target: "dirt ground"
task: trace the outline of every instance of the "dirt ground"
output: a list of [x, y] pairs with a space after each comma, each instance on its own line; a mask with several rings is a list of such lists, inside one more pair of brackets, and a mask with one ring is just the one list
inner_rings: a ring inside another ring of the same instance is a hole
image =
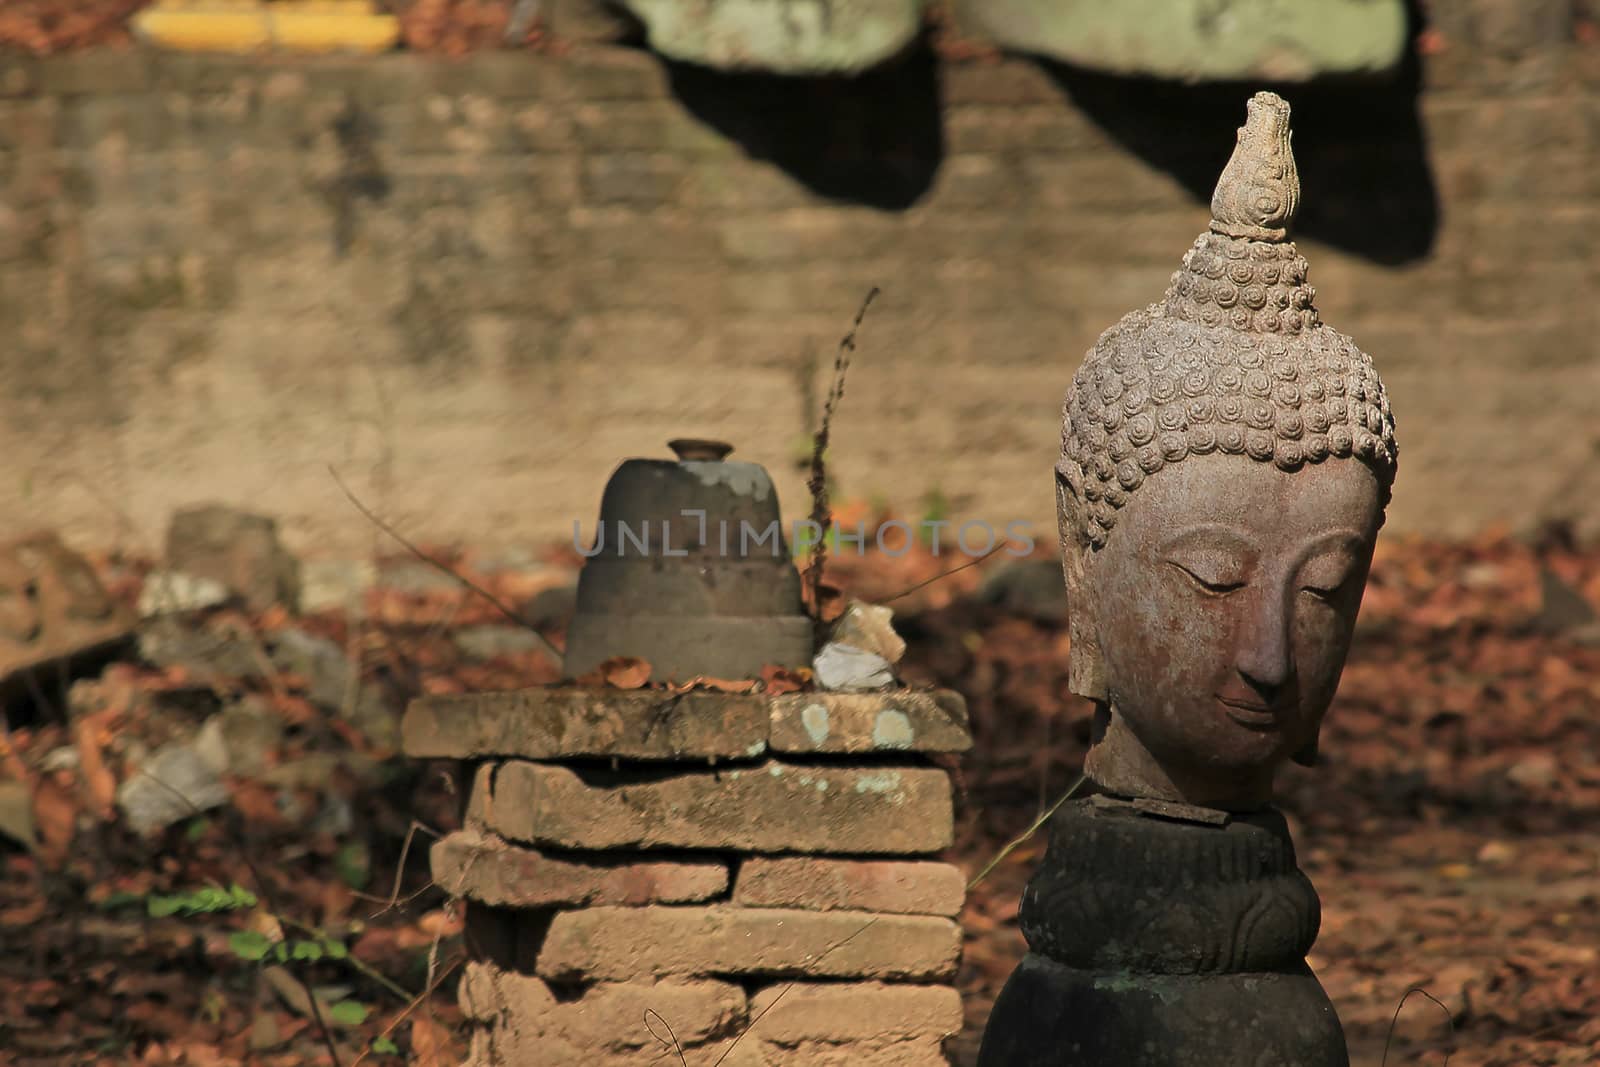
[[[329, 1037], [342, 1062], [450, 1064], [462, 1049], [452, 987], [462, 951], [458, 916], [426, 876], [425, 835], [453, 827], [460, 784], [445, 765], [414, 766], [314, 698], [315, 678], [249, 664], [289, 628], [349, 649], [364, 687], [395, 709], [416, 693], [511, 687], [555, 681], [555, 669], [539, 649], [514, 643], [469, 654], [463, 634], [502, 622], [494, 608], [452, 583], [408, 579], [369, 588], [360, 622], [332, 610], [293, 620], [284, 612], [213, 611], [198, 626], [244, 653], [227, 676], [127, 652], [68, 702], [52, 691], [12, 715], [2, 760], [6, 782], [28, 784], [36, 847], [0, 840], [0, 1064], [292, 1064], [329, 1062]], [[1358, 640], [1323, 738], [1321, 767], [1286, 771], [1279, 785], [1304, 867], [1322, 894], [1325, 914], [1312, 962], [1342, 1015], [1356, 1065], [1377, 1067], [1403, 999], [1387, 1064], [1521, 1067], [1600, 1063], [1600, 628], [1600, 551], [1579, 551], [1555, 533], [1533, 546], [1489, 535], [1470, 545], [1384, 541], [1364, 605]], [[958, 561], [920, 554], [836, 560], [829, 576], [855, 597], [893, 602], [907, 646], [906, 681], [951, 686], [968, 696], [977, 747], [957, 762], [958, 839], [950, 858], [975, 873], [1079, 776], [1089, 709], [1065, 690], [1066, 632], [1049, 562], [1003, 570], [999, 557], [900, 595]], [[275, 718], [259, 772], [230, 777], [226, 802], [148, 837], [133, 833], [107, 801], [133, 758], [241, 700]], [[960, 976], [969, 1026], [950, 1048], [955, 1063], [972, 1063], [989, 1005], [1025, 948], [1015, 922], [1018, 896], [1043, 849], [1043, 833], [1018, 848], [972, 891], [963, 921], [967, 941]], [[555, 549], [521, 568], [496, 567], [466, 551], [444, 558], [510, 604], [556, 604], [576, 560]], [[149, 562], [109, 555], [95, 561], [115, 595], [135, 599]], [[282, 935], [300, 959], [249, 958]], [[330, 1034], [322, 1036], [296, 971], [316, 990]], [[538, 620], [546, 636], [562, 640], [560, 608]]]

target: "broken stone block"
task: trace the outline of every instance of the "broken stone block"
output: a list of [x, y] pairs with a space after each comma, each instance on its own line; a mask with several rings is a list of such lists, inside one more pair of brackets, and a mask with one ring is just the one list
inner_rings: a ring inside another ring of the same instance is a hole
[[344, 716], [374, 743], [385, 748], [394, 748], [400, 740], [398, 717], [377, 688], [362, 683], [357, 665], [352, 663], [345, 649], [329, 639], [293, 629], [284, 629], [273, 635], [270, 650], [271, 663], [280, 670], [304, 679], [308, 696], [314, 703]]
[[638, 906], [653, 903], [685, 903], [709, 900], [727, 890], [729, 878], [727, 865], [711, 860], [662, 861], [636, 855], [590, 856], [582, 859], [545, 854], [533, 849], [516, 847], [495, 836], [467, 830], [453, 833], [431, 846], [433, 881], [450, 893], [492, 905], [525, 908], [556, 906], [607, 905]]
[[229, 590], [216, 580], [172, 571], [155, 571], [146, 576], [138, 601], [138, 611], [141, 618], [150, 618], [161, 615], [194, 613], [225, 605], [230, 596]]
[[66, 546], [55, 533], [41, 532], [0, 544], [0, 685], [8, 689], [31, 673], [49, 667], [53, 675], [64, 677], [75, 664], [108, 652], [131, 635], [133, 618], [107, 595], [86, 559]]
[[[471, 1021], [495, 1024], [474, 1033], [473, 1061], [487, 1065], [533, 1064], [550, 1067], [608, 1064], [644, 1067], [669, 1063], [671, 1058], [646, 1021], [647, 1012], [669, 1021], [673, 1036], [685, 1051], [697, 1050], [711, 1041], [733, 1037], [746, 1023], [746, 996], [739, 985], [711, 979], [645, 979], [618, 983], [602, 981], [586, 988], [578, 998], [558, 997], [542, 978], [508, 972], [488, 964], [470, 962], [463, 971], [459, 995], [464, 1016]], [[665, 1037], [666, 1030], [657, 1024], [655, 1032]]]
[[864, 753], [901, 751], [924, 752], [964, 752], [972, 746], [964, 697], [950, 690], [899, 690], [888, 693], [863, 694], [830, 692], [793, 693], [770, 698], [770, 745], [774, 751], [788, 753]]
[[767, 700], [757, 695], [710, 692], [671, 693], [660, 690], [606, 690], [567, 687], [509, 692], [425, 696], [411, 702], [402, 722], [403, 749], [412, 757], [455, 758], [514, 756], [537, 759], [590, 756], [614, 756], [638, 759], [715, 758], [754, 758], [766, 752]]
[[538, 633], [526, 627], [498, 624], [484, 624], [460, 628], [451, 635], [452, 641], [467, 657], [479, 660], [488, 660], [503, 656], [513, 656], [546, 649], [548, 646]]
[[965, 900], [965, 880], [958, 867], [933, 861], [847, 860], [819, 857], [749, 857], [740, 866], [732, 902], [741, 906], [799, 908], [809, 910], [855, 910], [886, 913], [958, 916]]
[[174, 616], [159, 616], [140, 623], [137, 636], [139, 659], [160, 668], [182, 668], [197, 682], [222, 687], [236, 681], [265, 678], [267, 665], [250, 644], [231, 634], [189, 627]]
[[116, 792], [116, 803], [124, 811], [129, 825], [139, 834], [153, 834], [176, 822], [227, 803], [229, 796], [214, 760], [190, 742], [171, 742], [158, 749], [120, 784]]
[[297, 610], [299, 591], [299, 564], [279, 543], [275, 519], [219, 505], [207, 505], [182, 510], [174, 516], [167, 532], [166, 561], [168, 569], [219, 582], [252, 609], [260, 610], [278, 603]]
[[299, 609], [306, 614], [334, 610], [356, 614], [360, 612], [367, 592], [377, 584], [378, 566], [370, 560], [334, 560], [303, 560], [300, 567], [301, 581]]
[[515, 761], [478, 770], [467, 817], [509, 839], [580, 849], [639, 848], [711, 848], [759, 852], [932, 853], [950, 846], [954, 819], [950, 783], [943, 771], [922, 767], [808, 767], [774, 761], [730, 770], [660, 775], [576, 771], [565, 767]]
[[925, 979], [948, 977], [954, 973], [961, 947], [961, 929], [950, 919], [928, 916], [882, 915], [851, 911], [813, 912], [716, 904], [707, 906], [621, 908], [605, 906], [557, 913], [552, 919], [536, 962], [537, 973], [552, 980], [619, 980], [668, 975], [762, 975], [828, 978], [880, 978]]

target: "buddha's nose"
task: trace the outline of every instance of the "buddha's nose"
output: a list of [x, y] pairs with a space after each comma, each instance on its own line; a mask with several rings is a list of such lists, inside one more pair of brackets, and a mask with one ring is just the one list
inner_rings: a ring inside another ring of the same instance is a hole
[[1292, 675], [1292, 659], [1289, 636], [1289, 615], [1276, 603], [1262, 605], [1252, 616], [1250, 623], [1242, 634], [1236, 661], [1236, 669], [1243, 680], [1269, 705], [1274, 704]]

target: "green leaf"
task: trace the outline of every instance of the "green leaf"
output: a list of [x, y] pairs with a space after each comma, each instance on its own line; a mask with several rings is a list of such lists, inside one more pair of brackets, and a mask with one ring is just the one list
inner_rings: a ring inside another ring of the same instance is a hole
[[265, 935], [255, 931], [246, 930], [233, 932], [228, 939], [228, 946], [239, 958], [251, 961], [263, 960], [274, 945]]
[[321, 943], [322, 948], [328, 958], [334, 960], [342, 960], [347, 958], [349, 954], [348, 949], [344, 942], [331, 938], [324, 938]]
[[292, 958], [296, 960], [316, 961], [323, 957], [323, 950], [320, 944], [314, 941], [299, 941], [293, 947]]
[[254, 908], [259, 902], [255, 895], [237, 884], [233, 884], [228, 891], [233, 908]]
[[355, 841], [346, 844], [339, 849], [333, 858], [334, 867], [339, 876], [353, 889], [360, 891], [366, 888], [370, 879], [371, 867], [370, 854], [365, 842]]
[[186, 906], [188, 900], [182, 896], [152, 896], [147, 899], [147, 912], [150, 917], [168, 917], [176, 914]]
[[185, 836], [188, 841], [194, 842], [202, 838], [210, 827], [210, 820], [204, 817], [199, 817], [190, 821], [185, 828]]
[[134, 903], [145, 902], [148, 910], [148, 902], [157, 898], [148, 898], [138, 894], [125, 891], [117, 891], [97, 903], [97, 907], [102, 910], [114, 910]]
[[345, 1000], [332, 1005], [328, 1013], [330, 1020], [341, 1025], [350, 1026], [358, 1026], [364, 1022], [370, 1010], [366, 1005], [353, 1000]]
[[374, 1053], [383, 1054], [399, 1054], [400, 1051], [397, 1045], [387, 1036], [382, 1036], [374, 1040], [371, 1047]]
[[273, 947], [273, 954], [279, 962], [288, 962], [290, 955], [290, 946], [285, 941], [279, 941]]

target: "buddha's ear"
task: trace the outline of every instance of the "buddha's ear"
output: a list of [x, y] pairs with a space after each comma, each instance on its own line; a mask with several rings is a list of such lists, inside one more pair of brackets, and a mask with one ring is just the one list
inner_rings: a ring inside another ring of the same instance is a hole
[[1313, 767], [1317, 764], [1319, 752], [1320, 726], [1318, 731], [1309, 742], [1291, 755], [1293, 762], [1306, 767]]
[[1108, 699], [1103, 660], [1098, 635], [1098, 607], [1086, 575], [1092, 549], [1085, 533], [1087, 518], [1081, 493], [1082, 470], [1071, 458], [1063, 457], [1056, 467], [1056, 488], [1062, 560], [1068, 603], [1069, 635], [1069, 688], [1073, 693], [1101, 703]]

